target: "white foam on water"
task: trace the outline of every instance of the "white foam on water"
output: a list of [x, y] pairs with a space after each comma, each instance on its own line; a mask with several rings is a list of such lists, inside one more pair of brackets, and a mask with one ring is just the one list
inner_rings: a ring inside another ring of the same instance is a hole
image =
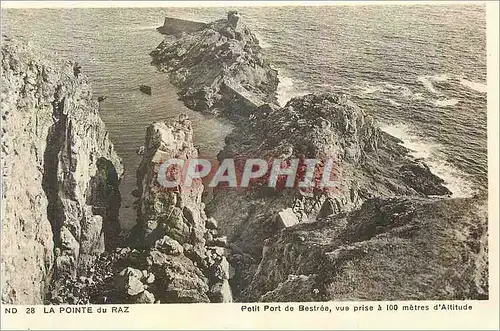
[[459, 101], [456, 99], [443, 99], [441, 100], [436, 100], [434, 101], [434, 105], [438, 107], [447, 107], [456, 105]]
[[364, 95], [377, 93], [378, 92], [387, 92], [397, 87], [388, 83], [380, 82], [373, 82], [363, 81], [358, 85], [354, 85], [354, 89], [355, 87], [360, 93]]
[[272, 47], [272, 45], [264, 39], [261, 35], [254, 32], [255, 37], [257, 38], [259, 42], [259, 46], [262, 48], [268, 48]]
[[464, 173], [447, 162], [443, 160], [435, 159], [431, 160], [426, 160], [426, 162], [433, 173], [445, 181], [444, 185], [453, 193], [453, 197], [461, 198], [466, 197], [470, 197], [474, 196], [478, 192], [473, 188], [473, 184], [466, 178], [470, 177]]
[[447, 81], [450, 77], [448, 75], [444, 74], [438, 74], [434, 75], [428, 76], [432, 81], [436, 82], [440, 82]]
[[483, 83], [470, 81], [464, 79], [460, 79], [460, 84], [475, 91], [482, 93], [487, 93], [487, 85]]
[[[413, 96], [412, 90], [406, 86], [401, 85], [397, 85], [387, 82], [382, 81], [375, 83], [363, 82], [363, 85], [357, 85], [353, 86], [358, 90], [360, 94], [364, 95], [368, 95], [378, 93], [385, 94], [389, 93], [394, 95], [397, 98], [401, 97], [409, 98]], [[396, 101], [392, 102], [388, 99], [386, 100], [392, 103]], [[396, 103], [397, 105], [401, 105], [397, 102]]]
[[417, 79], [426, 89], [432, 93], [438, 93], [437, 89], [436, 91], [431, 81], [425, 76], [419, 76]]
[[321, 88], [327, 91], [332, 92], [336, 90], [340, 90], [345, 89], [345, 86], [341, 85], [332, 85], [327, 83], [323, 83], [319, 85]]
[[392, 99], [388, 99], [390, 98], [387, 99], [390, 104], [394, 106], [401, 106], [401, 104]]
[[279, 75], [279, 83], [277, 89], [277, 97], [279, 105], [283, 107], [291, 99], [295, 97], [300, 96], [307, 94], [307, 92], [297, 90], [295, 86], [294, 82], [291, 78], [284, 76]]
[[469, 176], [446, 161], [440, 152], [441, 145], [431, 140], [417, 136], [406, 124], [396, 124], [394, 125], [381, 125], [381, 129], [387, 133], [398, 138], [403, 141], [402, 145], [410, 150], [413, 157], [418, 158], [422, 158], [434, 174], [438, 176], [444, 180], [444, 184], [452, 193], [454, 197], [468, 197], [473, 196], [476, 192], [471, 182], [467, 179]]
[[361, 92], [364, 94], [372, 94], [376, 92], [383, 91], [383, 88], [380, 86], [375, 85], [375, 86], [374, 86], [369, 85], [365, 86], [363, 91]]
[[430, 92], [434, 94], [440, 94], [440, 92], [435, 89], [431, 79], [430, 80], [429, 76], [419, 76], [417, 79], [417, 81], [421, 82], [424, 87]]

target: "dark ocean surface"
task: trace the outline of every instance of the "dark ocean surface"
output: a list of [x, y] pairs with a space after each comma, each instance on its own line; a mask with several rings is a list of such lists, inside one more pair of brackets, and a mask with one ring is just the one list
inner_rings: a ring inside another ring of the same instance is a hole
[[[384, 130], [402, 139], [417, 157], [424, 157], [433, 171], [444, 179], [456, 196], [467, 196], [487, 188], [486, 19], [484, 5], [378, 5], [257, 7], [237, 8], [247, 24], [258, 36], [266, 56], [280, 74], [279, 100], [282, 104], [292, 97], [312, 92], [338, 91], [346, 94], [368, 113], [373, 115]], [[223, 17], [230, 8], [141, 8], [77, 9], [2, 9], [2, 33], [43, 47], [59, 56], [78, 61], [92, 84], [96, 95], [107, 95], [108, 99], [101, 103], [101, 114], [118, 152], [123, 158], [126, 171], [122, 187], [123, 201], [121, 215], [123, 225], [128, 227], [134, 223], [131, 192], [135, 187], [135, 174], [140, 158], [134, 151], [143, 144], [146, 125], [187, 112], [194, 123], [195, 139], [204, 155], [214, 156], [223, 146], [223, 139], [231, 130], [231, 124], [221, 119], [211, 118], [189, 110], [177, 99], [177, 90], [169, 83], [166, 75], [157, 72], [150, 64], [149, 54], [164, 38], [154, 29], [163, 23], [164, 16], [207, 21]], [[153, 96], [145, 95], [138, 90], [140, 83], [152, 86]]]

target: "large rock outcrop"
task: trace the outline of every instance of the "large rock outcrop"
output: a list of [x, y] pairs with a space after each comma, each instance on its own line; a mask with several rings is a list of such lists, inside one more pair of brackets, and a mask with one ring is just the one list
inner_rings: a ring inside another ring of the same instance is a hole
[[217, 114], [221, 113], [231, 117], [247, 117], [254, 108], [265, 103], [276, 103], [276, 91], [278, 83], [277, 71], [271, 68], [268, 62], [263, 59], [258, 40], [243, 22], [235, 11], [228, 13], [227, 19], [222, 19], [206, 24], [202, 30], [183, 34], [178, 38], [173, 40], [168, 36], [151, 54], [153, 63], [162, 71], [168, 73], [172, 83], [180, 88], [180, 97], [190, 109]]
[[137, 171], [137, 183], [139, 199], [138, 204], [138, 221], [143, 231], [143, 241], [148, 247], [168, 233], [172, 238], [181, 244], [190, 243], [196, 250], [204, 246], [205, 242], [203, 238], [204, 222], [202, 218], [201, 197], [203, 186], [199, 179], [195, 179], [189, 187], [181, 185], [174, 188], [166, 188], [160, 184], [159, 172], [161, 164], [170, 159], [180, 159], [188, 161], [196, 158], [198, 153], [193, 143], [193, 132], [189, 118], [182, 121], [177, 121], [170, 125], [163, 123], [156, 123], [148, 127], [145, 140], [144, 151], [141, 163]]
[[243, 159], [256, 158], [271, 159], [276, 158], [288, 160], [296, 158], [305, 159], [333, 160], [333, 173], [338, 185], [333, 189], [307, 188], [272, 189], [256, 185], [250, 190], [242, 191], [228, 190], [224, 188], [216, 189], [213, 200], [208, 204], [208, 214], [219, 220], [220, 230], [228, 237], [234, 252], [230, 259], [239, 271], [239, 287], [246, 289], [260, 260], [264, 241], [285, 228], [300, 222], [311, 222], [326, 216], [358, 209], [365, 200], [374, 197], [414, 196], [444, 196], [452, 194], [443, 184], [443, 180], [434, 175], [424, 163], [409, 156], [408, 150], [400, 145], [397, 139], [381, 131], [373, 122], [372, 118], [342, 95], [316, 95], [312, 94], [290, 100], [284, 108], [278, 108], [266, 105], [256, 109], [246, 125], [240, 125], [226, 139], [226, 145], [219, 155], [220, 159], [228, 158]]
[[2, 213], [2, 301], [6, 303], [23, 304], [37, 304], [43, 302], [46, 288], [53, 274], [55, 278], [65, 276], [73, 277], [86, 270], [106, 247], [112, 248], [117, 233], [120, 198], [118, 187], [123, 171], [121, 160], [115, 152], [98, 112], [98, 102], [93, 98], [90, 88], [76, 63], [56, 59], [52, 56], [19, 42], [3, 37], [1, 66], [2, 86], [1, 94], [2, 112], [2, 168], [3, 172]]
[[[200, 179], [194, 179], [191, 185], [180, 185], [170, 188], [163, 186], [159, 174], [162, 164], [170, 159], [192, 160], [197, 158], [198, 153], [193, 143], [193, 131], [190, 120], [185, 118], [167, 124], [163, 122], [151, 124], [147, 130], [142, 161], [137, 171], [138, 199], [136, 203], [137, 213], [137, 226], [131, 231], [130, 244], [135, 251], [125, 250], [125, 254], [121, 253], [117, 269], [122, 268], [115, 283], [119, 285], [113, 296], [117, 302], [141, 302], [146, 298], [155, 298], [149, 302], [171, 303], [218, 302], [232, 302], [232, 295], [229, 285], [230, 276], [224, 239], [219, 237], [215, 220], [207, 218], [202, 201], [203, 185]], [[139, 272], [129, 272], [130, 268]], [[140, 294], [147, 290], [148, 295]]]

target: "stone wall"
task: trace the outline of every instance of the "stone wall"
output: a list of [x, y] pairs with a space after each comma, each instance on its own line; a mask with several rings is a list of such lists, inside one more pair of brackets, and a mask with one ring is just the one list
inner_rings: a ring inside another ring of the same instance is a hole
[[163, 34], [168, 35], [173, 35], [177, 36], [183, 33], [190, 33], [198, 31], [203, 29], [206, 25], [205, 23], [175, 18], [165, 17], [163, 26], [157, 28], [157, 31]]

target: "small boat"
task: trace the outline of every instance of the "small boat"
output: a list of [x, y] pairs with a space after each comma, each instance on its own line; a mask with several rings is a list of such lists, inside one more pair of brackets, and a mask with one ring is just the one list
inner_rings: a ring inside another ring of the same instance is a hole
[[139, 88], [141, 92], [145, 93], [146, 94], [150, 95], [152, 94], [152, 90], [151, 87], [146, 85], [142, 84]]
[[107, 99], [109, 97], [105, 95], [103, 96], [99, 96], [98, 98], [98, 102], [101, 102]]

